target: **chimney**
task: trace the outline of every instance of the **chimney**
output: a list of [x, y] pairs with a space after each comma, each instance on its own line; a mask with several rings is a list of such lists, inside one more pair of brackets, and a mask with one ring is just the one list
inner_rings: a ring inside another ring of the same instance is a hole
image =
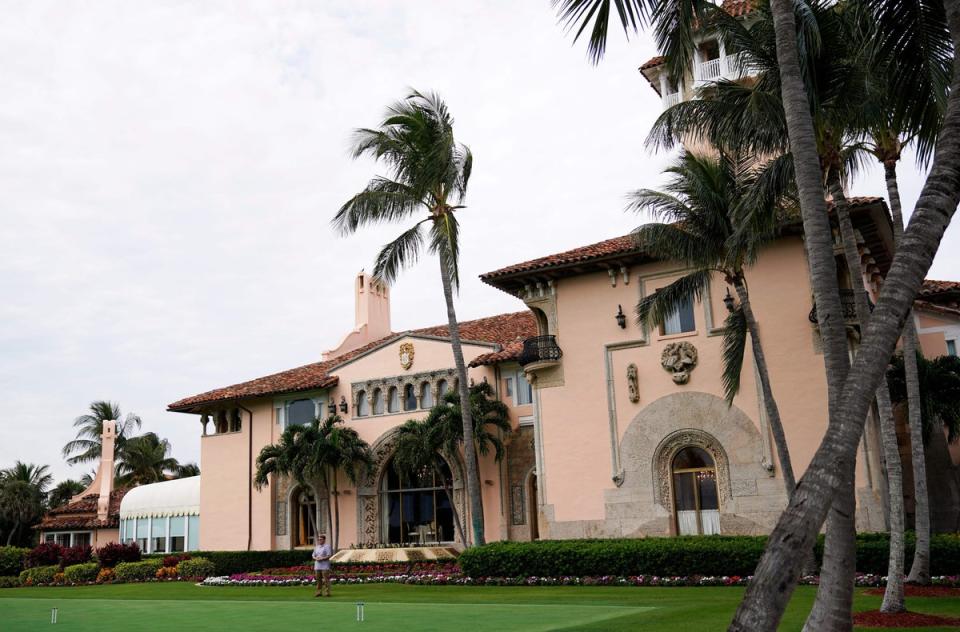
[[104, 420], [102, 432], [101, 462], [97, 477], [100, 481], [97, 516], [98, 521], [107, 521], [109, 514], [110, 497], [113, 487], [115, 471], [114, 462], [114, 449], [116, 438], [116, 420]]
[[355, 328], [342, 341], [339, 346], [323, 353], [324, 361], [390, 335], [391, 333], [389, 288], [382, 283], [374, 281], [371, 276], [362, 271], [355, 278]]

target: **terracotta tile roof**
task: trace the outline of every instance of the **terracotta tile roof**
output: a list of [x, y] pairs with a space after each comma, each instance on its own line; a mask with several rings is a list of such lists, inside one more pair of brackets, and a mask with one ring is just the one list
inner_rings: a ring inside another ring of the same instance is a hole
[[[481, 279], [485, 281], [494, 280], [501, 277], [530, 272], [596, 260], [611, 256], [633, 254], [642, 255], [634, 240], [633, 235], [624, 235], [589, 245], [558, 253], [515, 264], [490, 272], [481, 275]], [[867, 207], [884, 202], [882, 197], [853, 197], [848, 200], [851, 208], [858, 208]], [[786, 220], [786, 224], [792, 224], [794, 220]]]
[[76, 501], [49, 510], [40, 523], [33, 528], [36, 530], [79, 529], [112, 528], [119, 526], [119, 514], [121, 501], [130, 488], [119, 488], [111, 492], [107, 521], [97, 521], [97, 512], [98, 494], [89, 494]]
[[941, 314], [960, 317], [960, 307], [937, 304], [924, 300], [917, 300], [913, 303], [915, 308]]
[[[502, 350], [486, 354], [479, 356], [469, 363], [469, 367], [486, 366], [514, 360], [520, 357], [523, 347], [523, 340], [518, 340], [505, 346]], [[536, 335], [535, 329], [527, 337]]]
[[919, 293], [920, 297], [930, 297], [939, 294], [950, 292], [960, 292], [960, 282], [956, 281], [950, 281], [926, 279], [923, 284]]
[[[449, 337], [449, 327], [444, 325], [393, 334], [328, 360], [310, 364], [226, 387], [216, 389], [176, 401], [168, 406], [168, 410], [183, 411], [198, 406], [218, 402], [285, 393], [327, 388], [338, 384], [338, 377], [331, 373], [335, 368], [371, 350], [407, 335], [435, 336], [444, 338]], [[536, 335], [536, 326], [533, 314], [527, 311], [499, 315], [460, 323], [461, 340], [490, 343], [503, 347], [519, 338]]]
[[659, 66], [665, 63], [665, 56], [659, 55], [661, 56], [656, 56], [645, 62], [640, 66], [639, 70], [642, 71], [651, 68]]
[[752, 11], [753, 7], [753, 0], [724, 0], [720, 7], [733, 17], [741, 17], [746, 15]]

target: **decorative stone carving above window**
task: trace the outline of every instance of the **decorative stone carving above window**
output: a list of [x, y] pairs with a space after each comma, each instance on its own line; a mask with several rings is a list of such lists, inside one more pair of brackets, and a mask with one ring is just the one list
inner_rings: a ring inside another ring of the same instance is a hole
[[666, 371], [672, 374], [673, 382], [679, 385], [686, 384], [689, 380], [691, 371], [698, 365], [698, 353], [696, 347], [691, 343], [685, 341], [666, 344], [661, 356], [661, 364]]
[[[426, 402], [426, 408], [440, 400], [439, 383], [444, 380], [451, 387], [456, 381], [456, 372], [454, 368], [449, 368], [404, 375], [394, 376], [351, 383], [352, 400], [356, 407], [361, 393], [368, 399], [368, 414], [362, 417], [381, 416], [385, 414], [398, 414], [402, 412], [409, 413], [411, 409], [405, 405], [406, 386], [411, 384], [416, 395], [417, 409], [425, 408], [423, 383], [429, 384], [430, 401]], [[384, 407], [386, 412], [374, 413], [373, 398], [373, 393], [379, 389], [381, 393], [389, 394], [392, 388], [397, 388], [401, 402], [400, 410], [391, 411], [389, 406]]]

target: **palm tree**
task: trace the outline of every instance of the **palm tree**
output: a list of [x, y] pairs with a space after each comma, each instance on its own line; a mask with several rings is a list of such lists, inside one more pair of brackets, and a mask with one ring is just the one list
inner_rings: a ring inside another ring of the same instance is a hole
[[19, 478], [3, 476], [0, 480], [0, 517], [12, 525], [7, 535], [6, 544], [8, 546], [25, 539], [26, 530], [42, 518], [44, 494], [36, 484]]
[[[379, 252], [374, 267], [374, 277], [391, 284], [403, 268], [413, 264], [419, 257], [428, 238], [428, 252], [438, 255], [452, 349], [458, 377], [467, 453], [474, 451], [467, 385], [467, 376], [452, 293], [459, 289], [459, 226], [455, 212], [463, 207], [473, 161], [469, 148], [455, 141], [453, 130], [453, 120], [445, 103], [435, 94], [425, 95], [415, 91], [405, 99], [389, 107], [383, 121], [377, 129], [356, 130], [353, 148], [353, 157], [368, 155], [387, 164], [392, 178], [374, 177], [367, 187], [344, 204], [334, 218], [334, 225], [343, 234], [351, 234], [362, 226], [421, 218]], [[474, 461], [467, 459], [466, 475], [474, 545], [484, 544], [484, 530], [478, 470]]]
[[199, 466], [195, 463], [187, 463], [185, 464], [179, 464], [176, 469], [175, 478], [185, 478], [197, 476], [201, 474]]
[[93, 483], [96, 477], [97, 471], [95, 470], [90, 470], [82, 475], [79, 480], [80, 484], [86, 489], [90, 487]]
[[63, 448], [63, 456], [67, 458], [67, 463], [71, 465], [98, 460], [101, 454], [101, 437], [103, 429], [103, 422], [107, 420], [115, 420], [117, 424], [117, 435], [115, 443], [115, 459], [121, 454], [126, 440], [131, 437], [135, 428], [140, 429], [142, 422], [141, 418], [132, 412], [124, 417], [118, 403], [102, 400], [91, 402], [89, 413], [79, 416], [74, 420], [73, 425], [79, 428], [76, 439], [69, 442]]
[[[284, 430], [276, 444], [271, 444], [262, 448], [257, 458], [257, 467], [254, 483], [258, 490], [267, 485], [271, 475], [291, 477], [303, 490], [308, 490], [317, 498], [317, 490], [321, 489], [322, 470], [318, 468], [314, 456], [317, 436], [315, 423], [307, 425], [291, 425]], [[313, 533], [318, 534], [316, 512], [307, 512]]]
[[87, 487], [79, 481], [72, 479], [66, 479], [57, 484], [49, 493], [47, 497], [47, 506], [51, 508], [55, 508], [68, 503], [72, 497], [84, 491]]
[[638, 319], [644, 327], [658, 326], [685, 301], [703, 294], [712, 276], [719, 273], [735, 290], [740, 304], [728, 315], [723, 352], [725, 398], [731, 404], [739, 389], [746, 336], [748, 332], [761, 385], [765, 408], [775, 442], [787, 496], [793, 493], [796, 483], [779, 409], [773, 394], [757, 321], [754, 315], [744, 269], [755, 262], [761, 248], [775, 236], [771, 230], [756, 230], [758, 223], [749, 221], [757, 214], [775, 214], [777, 209], [769, 202], [778, 196], [757, 190], [758, 170], [745, 161], [735, 161], [723, 154], [716, 158], [685, 153], [666, 171], [671, 177], [663, 192], [643, 189], [630, 194], [629, 210], [646, 211], [662, 222], [644, 225], [635, 230], [638, 246], [650, 255], [683, 263], [691, 271], [669, 285], [643, 299], [637, 306]]
[[360, 477], [371, 474], [376, 466], [369, 444], [361, 438], [356, 430], [344, 424], [343, 419], [338, 415], [331, 415], [321, 422], [316, 419], [314, 423], [319, 440], [315, 449], [313, 457], [317, 466], [323, 473], [322, 480], [329, 499], [332, 497], [332, 503], [328, 502], [328, 520], [331, 503], [333, 507], [333, 515], [330, 523], [335, 528], [332, 538], [334, 551], [338, 550], [340, 522], [338, 480], [340, 470], [344, 473], [352, 485], [356, 486]]
[[117, 479], [117, 484], [121, 486], [129, 486], [140, 485], [164, 481], [172, 477], [177, 470], [179, 464], [176, 459], [169, 456], [171, 449], [169, 441], [161, 438], [151, 431], [142, 435], [128, 439], [122, 454], [122, 460], [116, 465]]
[[[919, 390], [922, 396], [919, 400], [919, 410], [922, 421], [922, 442], [926, 441], [932, 432], [941, 432], [946, 429], [948, 442], [953, 443], [960, 440], [960, 357], [945, 355], [929, 360], [917, 353]], [[905, 375], [905, 353], [898, 353], [894, 359], [888, 372], [892, 398], [896, 403], [909, 405], [908, 379]]]
[[393, 468], [403, 480], [413, 480], [428, 471], [442, 484], [453, 514], [454, 525], [461, 542], [467, 542], [453, 494], [452, 481], [445, 474], [444, 467], [449, 463], [456, 463], [458, 452], [450, 452], [437, 426], [425, 420], [409, 420], [397, 429], [395, 449], [392, 459]]
[[0, 479], [7, 481], [19, 481], [30, 485], [36, 488], [40, 494], [45, 496], [49, 488], [53, 483], [54, 477], [49, 471], [49, 466], [22, 462], [18, 460], [13, 467], [3, 470], [0, 474]]

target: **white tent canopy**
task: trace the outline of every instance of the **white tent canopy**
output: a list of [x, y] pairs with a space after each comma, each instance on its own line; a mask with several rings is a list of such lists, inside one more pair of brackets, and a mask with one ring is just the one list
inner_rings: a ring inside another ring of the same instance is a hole
[[140, 486], [129, 491], [121, 501], [120, 512], [120, 519], [138, 518], [200, 515], [200, 476], [186, 478], [178, 479]]

